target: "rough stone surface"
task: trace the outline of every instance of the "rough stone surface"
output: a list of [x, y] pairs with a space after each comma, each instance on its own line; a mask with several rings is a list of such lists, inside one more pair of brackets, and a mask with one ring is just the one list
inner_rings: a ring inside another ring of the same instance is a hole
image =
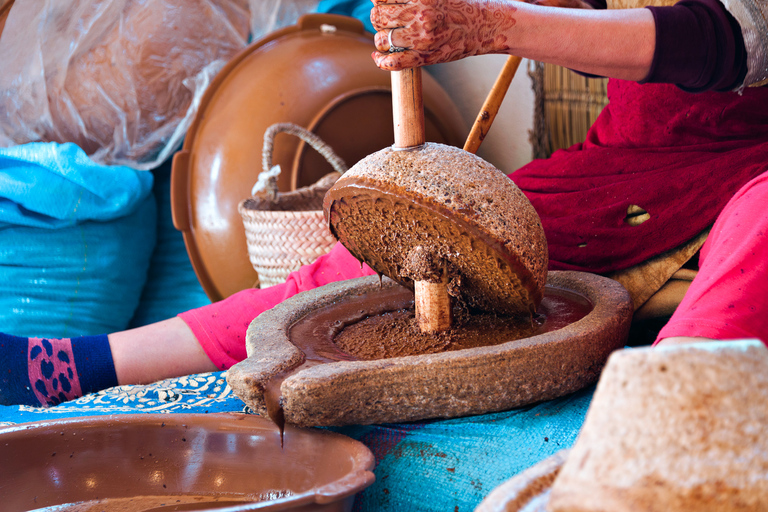
[[508, 314], [528, 313], [535, 310], [541, 300], [547, 272], [548, 256], [547, 244], [538, 214], [519, 188], [503, 173], [477, 156], [452, 146], [428, 143], [419, 149], [402, 151], [387, 148], [364, 158], [342, 176], [325, 196], [324, 210], [332, 232], [353, 254], [379, 272], [412, 289], [414, 276], [409, 267], [415, 251], [426, 250], [433, 258], [445, 264], [445, 273], [450, 276], [449, 293], [476, 308]]
[[709, 512], [758, 511], [768, 509], [768, 442], [765, 434], [768, 423], [768, 349], [759, 341], [730, 341], [655, 348], [623, 350], [612, 355], [601, 378], [579, 437], [553, 486], [548, 510], [552, 512], [624, 512], [686, 511]]
[[[270, 321], [270, 311], [265, 311], [259, 318], [264, 317], [264, 321], [256, 323], [252, 322], [247, 331], [246, 337], [247, 341], [246, 348], [248, 357], [244, 360], [230, 368], [227, 373], [227, 381], [234, 393], [253, 409], [257, 413], [263, 416], [268, 416], [265, 398], [266, 382], [272, 377], [301, 363], [304, 359], [303, 353], [289, 341], [279, 323], [275, 321]], [[280, 317], [280, 321], [290, 321], [290, 311], [287, 316]]]
[[[613, 280], [591, 274], [576, 272], [550, 272], [548, 284], [581, 294], [594, 303], [594, 309], [584, 318], [559, 330], [499, 345], [435, 354], [411, 356], [371, 361], [343, 361], [324, 364], [300, 370], [281, 383], [282, 401], [286, 422], [303, 426], [366, 424], [453, 417], [503, 410], [568, 394], [596, 381], [610, 353], [625, 343], [632, 315], [631, 301], [626, 290]], [[288, 328], [299, 318], [316, 309], [340, 300], [354, 300], [355, 295], [379, 289], [379, 280], [374, 276], [337, 283], [299, 294], [257, 317], [249, 328], [246, 342], [252, 357], [229, 370], [228, 381], [237, 395], [258, 412], [263, 409], [262, 380], [273, 371], [277, 363], [265, 360], [263, 355], [279, 346], [292, 346], [287, 334]], [[398, 286], [386, 279], [383, 286]], [[279, 365], [287, 365], [287, 358], [283, 357]], [[281, 347], [283, 355], [291, 351]]]

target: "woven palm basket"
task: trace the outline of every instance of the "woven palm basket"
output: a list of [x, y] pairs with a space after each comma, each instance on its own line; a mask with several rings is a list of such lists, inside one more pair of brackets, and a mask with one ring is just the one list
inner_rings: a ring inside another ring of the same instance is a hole
[[569, 147], [586, 139], [587, 131], [608, 102], [606, 89], [608, 80], [604, 78], [588, 78], [560, 66], [535, 62], [529, 72], [532, 79], [535, 96], [534, 126], [531, 135], [534, 158], [547, 158], [556, 150]]
[[[323, 216], [322, 203], [324, 195], [346, 169], [344, 162], [317, 136], [298, 126], [288, 123], [280, 123], [270, 127], [264, 136], [263, 170], [250, 198], [243, 200], [238, 207], [244, 225], [250, 261], [259, 276], [259, 287], [264, 288], [284, 282], [290, 273], [313, 261], [330, 250], [336, 242], [329, 230]], [[321, 153], [336, 171], [325, 176], [313, 185], [284, 193], [277, 191], [277, 178], [281, 168], [271, 165], [274, 137], [281, 132], [297, 135]]]

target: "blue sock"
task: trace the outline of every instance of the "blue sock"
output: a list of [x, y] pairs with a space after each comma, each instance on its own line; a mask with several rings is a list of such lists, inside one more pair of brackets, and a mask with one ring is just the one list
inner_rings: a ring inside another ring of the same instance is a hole
[[83, 395], [117, 385], [117, 379], [107, 335], [55, 339], [19, 337], [0, 333], [0, 405], [11, 405], [51, 406], [77, 398]]

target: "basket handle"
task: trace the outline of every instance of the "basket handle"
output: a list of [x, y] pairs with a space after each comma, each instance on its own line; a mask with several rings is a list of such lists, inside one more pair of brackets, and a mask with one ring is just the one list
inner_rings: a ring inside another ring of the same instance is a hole
[[280, 165], [272, 166], [272, 160], [274, 141], [277, 134], [282, 132], [295, 135], [302, 139], [317, 151], [330, 163], [334, 170], [342, 174], [347, 170], [346, 164], [320, 137], [306, 129], [295, 124], [286, 122], [273, 124], [265, 131], [262, 158], [262, 171], [257, 182], [253, 187], [252, 194], [266, 190], [270, 199], [275, 200], [278, 193], [277, 178], [280, 173]]

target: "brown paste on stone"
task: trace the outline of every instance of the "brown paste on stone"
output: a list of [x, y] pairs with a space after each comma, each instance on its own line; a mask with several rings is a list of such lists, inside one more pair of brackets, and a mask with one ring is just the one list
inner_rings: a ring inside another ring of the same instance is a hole
[[311, 312], [292, 325], [289, 330], [289, 340], [303, 352], [305, 359], [301, 364], [273, 376], [266, 384], [264, 394], [268, 415], [278, 426], [282, 433], [285, 423], [281, 402], [281, 385], [284, 380], [306, 368], [322, 364], [339, 361], [369, 360], [444, 352], [474, 347], [496, 345], [553, 331], [574, 323], [588, 314], [594, 307], [586, 297], [568, 290], [547, 286], [539, 308], [533, 316], [506, 317], [493, 314], [473, 312], [460, 308], [455, 311], [457, 326], [449, 331], [435, 334], [422, 334], [414, 320], [414, 293], [403, 287], [384, 288], [377, 292], [360, 295], [353, 301], [342, 301]]
[[449, 282], [449, 293], [472, 308], [508, 315], [529, 315], [537, 309], [546, 280], [548, 257], [547, 244], [538, 215], [521, 190], [503, 173], [480, 158], [454, 147], [428, 143], [416, 150], [396, 151], [386, 148], [363, 159], [342, 176], [324, 197], [323, 208], [332, 233], [351, 253], [377, 271], [410, 288], [414, 279], [411, 257], [414, 248], [421, 246], [438, 265], [455, 273]]
[[538, 312], [532, 317], [508, 317], [485, 313], [471, 313], [465, 309], [454, 309], [455, 327], [448, 331], [437, 333], [422, 333], [415, 320], [412, 291], [402, 288], [393, 288], [377, 293], [364, 295], [352, 303], [338, 303], [308, 314], [291, 327], [290, 338], [307, 356], [307, 364], [344, 360], [368, 360], [436, 353], [499, 344], [529, 337], [559, 329], [587, 315], [593, 307], [586, 298], [572, 292], [548, 286]]
[[395, 194], [366, 187], [362, 183], [354, 182], [335, 192], [346, 196], [335, 203], [331, 217], [331, 230], [353, 255], [376, 270], [409, 288], [413, 288], [413, 281], [421, 279], [418, 266], [414, 266], [414, 250], [419, 249], [438, 267], [448, 269], [451, 275], [448, 284], [450, 294], [469, 307], [511, 315], [529, 315], [541, 299], [541, 292], [537, 290], [531, 274], [512, 253], [508, 252], [499, 242], [486, 236], [475, 227], [456, 217], [450, 219], [447, 211], [443, 214]]

